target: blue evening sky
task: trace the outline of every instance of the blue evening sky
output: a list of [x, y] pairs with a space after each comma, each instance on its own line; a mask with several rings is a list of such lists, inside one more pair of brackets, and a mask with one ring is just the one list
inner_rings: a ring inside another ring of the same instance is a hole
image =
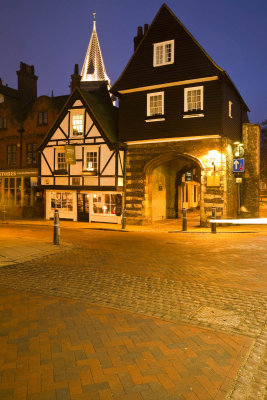
[[[35, 67], [35, 72], [38, 77], [38, 96], [45, 94], [50, 95], [53, 89], [55, 95], [68, 94], [70, 78], [76, 62], [81, 68], [92, 31], [93, 21], [92, 13], [96, 11], [97, 31], [106, 69], [112, 84], [116, 81], [133, 52], [133, 39], [139, 25], [150, 24], [162, 4], [160, 0], [13, 0], [0, 0], [0, 76], [5, 84], [17, 89], [17, 77], [16, 72], [19, 68], [20, 60]], [[267, 118], [267, 51], [266, 47], [267, 33], [267, 0], [193, 0], [187, 1], [169, 0], [165, 2], [206, 51], [220, 67], [227, 71], [251, 111], [249, 120], [253, 123], [258, 123]]]

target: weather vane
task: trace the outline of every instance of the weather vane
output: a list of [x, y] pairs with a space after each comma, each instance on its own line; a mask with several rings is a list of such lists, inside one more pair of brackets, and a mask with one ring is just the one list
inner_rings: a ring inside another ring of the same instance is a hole
[[95, 12], [93, 13], [94, 19], [95, 20], [96, 13]]

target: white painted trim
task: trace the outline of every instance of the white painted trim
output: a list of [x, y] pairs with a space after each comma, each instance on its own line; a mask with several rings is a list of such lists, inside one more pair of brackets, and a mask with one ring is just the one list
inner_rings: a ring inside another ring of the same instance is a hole
[[165, 121], [165, 118], [155, 118], [157, 119], [153, 119], [145, 120], [145, 122], [152, 122]]
[[183, 118], [191, 118], [200, 117], [204, 117], [204, 115], [202, 112], [201, 114], [197, 114], [183, 115]]
[[201, 106], [200, 110], [203, 110], [204, 108], [204, 101], [203, 103], [204, 95], [204, 87], [202, 86], [196, 86], [198, 87], [192, 86], [194, 87], [190, 87], [184, 88], [184, 112], [192, 111], [193, 110], [188, 110], [188, 108], [187, 93], [190, 91], [195, 91], [200, 90], [201, 92]]
[[155, 117], [157, 117], [159, 115], [164, 115], [164, 91], [160, 91], [162, 92], [157, 92], [147, 93], [147, 116], [154, 116], [152, 113], [151, 115], [150, 104], [150, 98], [154, 96], [161, 96], [162, 98], [162, 110], [161, 114], [155, 115]]
[[150, 90], [159, 89], [167, 87], [180, 86], [191, 84], [206, 82], [218, 80], [220, 78], [217, 76], [213, 76], [211, 77], [207, 77], [181, 81], [179, 81], [154, 85], [130, 89], [118, 91], [118, 93], [124, 94], [137, 92]]
[[189, 141], [198, 140], [215, 139], [219, 139], [222, 137], [219, 135], [206, 135], [204, 136], [196, 136], [176, 138], [169, 138], [144, 140], [134, 141], [126, 141], [127, 145], [146, 144], [153, 143], [170, 142]]
[[[166, 65], [173, 64], [174, 62], [174, 40], [171, 40], [167, 41], [156, 43], [153, 44], [153, 67], [158, 67]], [[163, 62], [161, 63], [156, 63], [156, 52], [158, 47], [163, 47]], [[171, 44], [171, 61], [167, 62], [164, 60], [165, 56], [165, 46], [169, 44]]]

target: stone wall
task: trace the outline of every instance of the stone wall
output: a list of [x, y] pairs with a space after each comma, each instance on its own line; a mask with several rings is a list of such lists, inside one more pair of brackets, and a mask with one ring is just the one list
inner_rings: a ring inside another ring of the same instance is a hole
[[246, 208], [248, 212], [246, 214], [247, 217], [259, 217], [259, 191], [260, 169], [260, 125], [245, 123], [243, 126], [242, 138], [244, 146], [245, 169], [241, 193], [242, 203]]
[[[126, 168], [126, 190], [125, 201], [128, 224], [147, 224], [151, 223], [151, 176], [154, 169], [158, 166], [167, 161], [184, 159], [184, 165], [197, 165], [201, 170], [201, 200], [200, 204], [201, 224], [205, 225], [211, 214], [212, 207], [217, 207], [217, 216], [226, 215], [226, 186], [225, 171], [226, 165], [225, 156], [227, 141], [222, 139], [197, 139], [199, 140], [178, 141], [157, 143], [139, 144], [128, 146], [128, 150]], [[219, 176], [220, 187], [207, 186], [207, 176], [213, 174]], [[216, 160], [216, 170], [210, 163], [208, 153], [211, 149], [216, 150], [219, 156], [219, 160]]]

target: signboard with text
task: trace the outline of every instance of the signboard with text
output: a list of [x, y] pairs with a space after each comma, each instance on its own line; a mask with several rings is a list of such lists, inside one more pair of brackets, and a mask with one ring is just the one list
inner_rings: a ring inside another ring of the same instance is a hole
[[76, 164], [75, 147], [76, 146], [70, 145], [65, 145], [65, 160], [66, 164]]

